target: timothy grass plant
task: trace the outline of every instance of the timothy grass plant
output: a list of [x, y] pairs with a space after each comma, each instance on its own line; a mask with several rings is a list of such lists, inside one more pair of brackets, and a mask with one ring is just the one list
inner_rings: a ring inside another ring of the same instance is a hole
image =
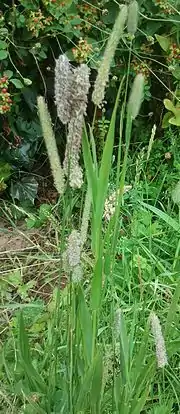
[[[126, 205], [125, 189], [133, 121], [138, 115], [143, 98], [143, 75], [137, 75], [130, 90], [127, 77], [126, 92], [124, 97], [123, 92], [124, 78], [120, 83], [101, 158], [98, 164], [93, 126], [76, 124], [76, 116], [82, 120], [82, 114], [72, 107], [78, 97], [73, 71], [68, 66], [71, 80], [66, 79], [66, 97], [69, 110], [69, 120], [79, 138], [82, 132], [82, 149], [84, 165], [84, 182], [81, 189], [75, 186], [82, 196], [81, 204], [83, 207], [79, 218], [74, 212], [73, 191], [67, 176], [67, 182], [58, 157], [54, 134], [50, 124], [50, 116], [43, 97], [38, 98], [39, 113], [55, 184], [60, 194], [59, 222], [54, 221], [58, 236], [57, 252], [59, 257], [58, 268], [59, 276], [50, 301], [43, 307], [45, 329], [36, 335], [34, 322], [29, 329], [24, 311], [33, 304], [18, 306], [15, 319], [16, 323], [10, 330], [8, 342], [3, 348], [1, 363], [5, 379], [1, 394], [1, 398], [7, 413], [72, 414], [80, 413], [91, 414], [113, 413], [128, 414], [176, 412], [180, 411], [178, 370], [179, 342], [178, 332], [180, 284], [177, 280], [178, 272], [177, 246], [172, 246], [171, 257], [166, 251], [166, 244], [155, 231], [153, 225], [157, 218], [160, 230], [165, 226], [164, 234], [168, 237], [169, 231], [178, 243], [179, 223], [165, 211], [144, 201], [142, 197], [132, 195], [129, 211], [130, 220], [128, 225], [124, 224], [123, 216]], [[115, 184], [115, 212], [107, 223], [104, 217], [104, 208], [108, 195], [118, 111], [120, 111], [119, 142]], [[78, 159], [75, 142], [73, 140], [73, 163]], [[67, 281], [63, 290], [61, 282], [65, 275]], [[6, 313], [10, 312], [11, 306], [6, 305]], [[69, 91], [73, 84], [74, 95]], [[121, 150], [123, 143], [125, 150], [123, 155]], [[56, 164], [53, 164], [54, 153]], [[120, 251], [120, 259], [118, 255], [118, 247]], [[104, 58], [103, 65], [107, 64]], [[79, 144], [77, 150], [79, 155]]]

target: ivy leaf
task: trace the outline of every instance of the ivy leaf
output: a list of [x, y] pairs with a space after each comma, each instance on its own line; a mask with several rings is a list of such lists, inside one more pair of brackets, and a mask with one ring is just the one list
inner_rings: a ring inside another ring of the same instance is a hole
[[3, 60], [7, 58], [8, 56], [8, 52], [5, 50], [1, 49], [0, 52], [0, 60]]
[[38, 188], [38, 184], [35, 178], [33, 177], [25, 176], [27, 177], [24, 177], [20, 180], [16, 182], [13, 182], [12, 180], [11, 184], [10, 193], [12, 198], [15, 199], [19, 200], [21, 202], [27, 200], [28, 200], [33, 204], [36, 197]]
[[11, 79], [10, 78], [11, 84], [12, 82], [17, 89], [21, 89], [25, 87], [23, 86], [22, 82], [18, 79], [13, 79], [15, 78]]
[[169, 48], [171, 43], [170, 39], [164, 36], [163, 36], [156, 34], [155, 35], [156, 39], [161, 47], [165, 52], [167, 52]]

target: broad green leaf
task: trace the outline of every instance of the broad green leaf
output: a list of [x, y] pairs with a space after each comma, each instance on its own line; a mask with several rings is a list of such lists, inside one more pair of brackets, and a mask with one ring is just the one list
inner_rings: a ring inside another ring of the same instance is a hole
[[3, 75], [7, 76], [9, 79], [13, 76], [13, 71], [9, 70], [5, 70], [3, 73]]
[[180, 80], [180, 66], [178, 65], [176, 66], [174, 67], [176, 68], [173, 68], [172, 72], [171, 72], [174, 77], [179, 80]]
[[19, 181], [13, 182], [12, 180], [11, 185], [10, 193], [13, 199], [18, 199], [16, 200], [23, 201], [28, 200], [33, 204], [36, 197], [38, 188], [38, 184], [35, 178], [31, 176], [30, 177], [26, 176], [28, 177], [24, 177]]
[[176, 220], [172, 218], [166, 213], [153, 206], [143, 202], [140, 202], [141, 205], [146, 208], [153, 212], [156, 215], [165, 222], [176, 231], [179, 233], [180, 233], [180, 224]]
[[176, 117], [170, 118], [169, 123], [176, 126], [180, 126], [180, 113], [178, 117]]
[[167, 37], [156, 34], [155, 35], [155, 36], [159, 44], [163, 50], [167, 52], [170, 46], [171, 42], [169, 38]]
[[1, 49], [0, 52], [0, 60], [3, 60], [7, 58], [8, 56], [8, 52], [5, 50]]
[[20, 80], [18, 79], [12, 78], [14, 79], [10, 79], [10, 82], [14, 84], [14, 86], [18, 89], [23, 89], [24, 87], [24, 86]]
[[166, 109], [174, 113], [175, 106], [174, 105], [172, 101], [168, 99], [164, 99], [164, 101], [163, 102]]

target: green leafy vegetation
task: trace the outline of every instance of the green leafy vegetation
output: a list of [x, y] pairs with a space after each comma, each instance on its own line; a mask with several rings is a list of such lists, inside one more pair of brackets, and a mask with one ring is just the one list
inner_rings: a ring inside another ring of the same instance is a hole
[[180, 74], [180, 57], [179, 34], [180, 14], [178, 0], [124, 1], [122, 5], [118, 1], [46, 0], [18, 0], [9, 6], [3, 1], [0, 7], [0, 161], [0, 286], [1, 291], [0, 314], [1, 323], [0, 362], [0, 414], [19, 414], [166, 414], [180, 412], [180, 382], [179, 378], [180, 320], [179, 308], [180, 290], [180, 145], [179, 122], [180, 100], [179, 88]]

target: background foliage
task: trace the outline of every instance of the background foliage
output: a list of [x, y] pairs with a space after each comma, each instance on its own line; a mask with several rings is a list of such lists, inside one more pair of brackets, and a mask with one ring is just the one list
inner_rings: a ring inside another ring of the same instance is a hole
[[[109, 34], [118, 11], [118, 1], [103, 1], [40, 0], [13, 0], [11, 5], [1, 2], [0, 11], [0, 113], [1, 121], [0, 132], [1, 136], [0, 147], [0, 184], [1, 192], [5, 190], [9, 177], [11, 182], [11, 195], [14, 199], [19, 197], [13, 183], [25, 176], [26, 187], [28, 181], [26, 173], [34, 170], [34, 164], [41, 165], [44, 155], [41, 130], [37, 116], [36, 100], [39, 93], [43, 94], [47, 99], [53, 116], [54, 126], [60, 145], [60, 151], [63, 156], [64, 148], [64, 133], [57, 120], [53, 102], [53, 80], [55, 60], [60, 53], [66, 53], [73, 63], [86, 62], [92, 69], [92, 84]], [[145, 101], [142, 113], [135, 128], [139, 131], [139, 123], [144, 130], [150, 129], [154, 122], [158, 125], [158, 135], [162, 139], [162, 128], [171, 125], [179, 125], [179, 86], [180, 75], [179, 60], [180, 56], [179, 41], [179, 24], [180, 18], [177, 1], [149, 0], [147, 2], [139, 1], [140, 10], [139, 27], [135, 40], [130, 39], [129, 35], [125, 34], [119, 45], [112, 68], [110, 82], [106, 97], [108, 104], [104, 104], [104, 112], [99, 111], [100, 122], [97, 126], [96, 134], [100, 149], [107, 129], [105, 125], [111, 114], [119, 81], [126, 72], [129, 49], [132, 41], [132, 51], [131, 70], [132, 80], [135, 74], [141, 72], [146, 76]], [[34, 198], [38, 189], [34, 179], [30, 178], [30, 186], [34, 185]], [[134, 130], [134, 145], [138, 145], [139, 138]], [[91, 119], [93, 107], [90, 105], [88, 115]], [[167, 140], [167, 153], [173, 143]], [[159, 157], [163, 154], [158, 149]], [[21, 193], [20, 198], [25, 198]]]

